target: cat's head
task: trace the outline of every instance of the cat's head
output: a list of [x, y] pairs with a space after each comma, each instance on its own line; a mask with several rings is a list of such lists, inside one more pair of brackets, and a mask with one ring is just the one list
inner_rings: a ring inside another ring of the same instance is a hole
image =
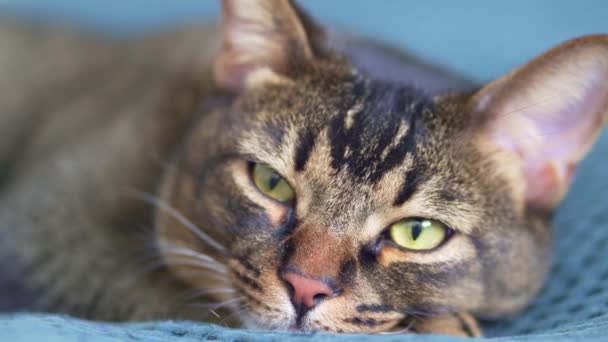
[[[431, 97], [410, 86], [365, 78], [347, 62], [324, 46], [322, 30], [289, 1], [223, 1], [223, 45], [215, 67], [216, 83], [229, 95], [206, 104], [200, 120], [195, 123], [163, 185], [161, 195], [168, 206], [158, 212], [157, 228], [160, 245], [167, 258], [188, 257], [212, 274], [199, 273], [185, 264], [170, 266], [185, 281], [197, 288], [228, 287], [214, 296], [248, 326], [283, 329], [325, 330], [339, 332], [371, 332], [391, 329], [408, 317], [447, 311], [469, 311], [490, 316], [509, 314], [525, 306], [541, 285], [549, 260], [549, 216], [566, 192], [575, 167], [593, 143], [607, 117], [608, 37], [591, 37], [567, 43], [471, 94], [447, 94]], [[210, 256], [193, 256], [192, 250]]]

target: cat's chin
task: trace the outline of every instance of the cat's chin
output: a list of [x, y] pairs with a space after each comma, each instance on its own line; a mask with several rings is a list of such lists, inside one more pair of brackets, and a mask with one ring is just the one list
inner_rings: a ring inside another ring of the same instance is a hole
[[333, 328], [329, 326], [315, 326], [309, 322], [304, 322], [300, 324], [293, 320], [290, 321], [280, 322], [275, 321], [264, 323], [259, 320], [248, 315], [245, 315], [248, 317], [241, 317], [242, 327], [243, 328], [255, 330], [266, 330], [290, 332], [303, 333], [336, 333], [359, 334], [377, 334], [384, 335], [405, 334], [410, 333], [410, 329], [412, 325], [409, 320], [405, 320], [395, 321], [393, 325], [388, 326], [383, 330], [378, 330], [374, 331], [361, 329], [362, 330], [344, 330], [340, 328]]
[[271, 330], [275, 331], [296, 332], [308, 332], [317, 331], [320, 329], [308, 329], [300, 324], [299, 324], [294, 320], [290, 320], [283, 322], [279, 322], [275, 321], [264, 323], [260, 320], [255, 318], [250, 315], [246, 315], [246, 317], [241, 317], [242, 327], [247, 329], [260, 330]]
[[287, 329], [288, 332], [303, 332], [304, 330], [296, 324], [291, 324]]

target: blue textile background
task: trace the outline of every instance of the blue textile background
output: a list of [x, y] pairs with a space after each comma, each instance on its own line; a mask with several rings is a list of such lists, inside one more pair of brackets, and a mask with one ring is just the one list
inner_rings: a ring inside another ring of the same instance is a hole
[[[310, 0], [302, 2], [320, 21], [348, 28], [411, 50], [432, 61], [444, 64], [477, 80], [490, 80], [560, 42], [582, 34], [608, 32], [608, 2], [601, 0], [573, 1], [535, 0], [496, 1], [470, 0], [460, 2], [433, 0], [418, 1], [376, 0], [359, 1], [347, 0]], [[555, 217], [555, 260], [549, 281], [539, 297], [524, 314], [512, 319], [486, 325], [489, 334], [510, 335], [509, 340], [531, 339], [549, 341], [584, 339], [605, 340], [608, 335], [608, 160], [608, 133], [603, 137], [580, 167], [572, 189]], [[91, 29], [122, 34], [140, 33], [186, 22], [194, 22], [217, 14], [217, 2], [208, 0], [0, 0], [0, 13], [40, 20], [58, 19]], [[172, 339], [180, 341], [197, 341], [215, 337], [222, 340], [283, 339], [288, 335], [277, 333], [259, 333], [226, 329], [198, 323], [172, 322], [133, 324], [109, 324], [79, 321], [63, 317], [18, 314], [0, 317], [0, 340], [15, 341], [123, 341], [127, 340], [164, 341]], [[306, 335], [289, 335], [296, 340], [334, 340], [353, 341], [353, 336]], [[424, 340], [448, 340], [440, 337], [425, 337]], [[376, 339], [393, 340], [397, 338], [384, 336]], [[362, 336], [358, 340], [367, 341], [373, 338]]]

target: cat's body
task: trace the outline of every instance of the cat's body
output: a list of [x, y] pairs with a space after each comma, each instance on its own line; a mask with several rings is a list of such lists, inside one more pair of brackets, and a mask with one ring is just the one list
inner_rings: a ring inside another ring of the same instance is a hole
[[[114, 42], [55, 31], [9, 25], [0, 30], [2, 86], [1, 102], [3, 160], [2, 199], [2, 264], [6, 274], [19, 283], [32, 306], [44, 310], [65, 310], [101, 319], [125, 319], [131, 315], [145, 317], [147, 313], [132, 314], [135, 297], [150, 290], [148, 286], [133, 286], [122, 295], [126, 300], [116, 301], [110, 287], [124, 282], [103, 280], [132, 278], [136, 268], [129, 264], [149, 241], [139, 240], [145, 228], [150, 229], [149, 208], [125, 196], [135, 189], [154, 192], [162, 169], [192, 117], [183, 113], [195, 114], [196, 100], [208, 82], [190, 83], [206, 73], [212, 53], [206, 45], [198, 46], [191, 40], [201, 34], [214, 37], [205, 29], [135, 42]], [[15, 293], [2, 293], [11, 301], [15, 301]], [[183, 87], [174, 98], [175, 87]], [[97, 297], [98, 305], [90, 305]]]
[[[529, 145], [518, 146], [518, 157], [495, 146], [492, 139], [510, 137], [512, 123], [474, 115], [484, 113], [511, 108], [504, 92], [495, 91], [524, 81], [515, 73], [478, 91], [473, 83], [436, 67], [428, 66], [382, 44], [330, 33], [327, 45], [315, 25], [288, 1], [274, 2], [278, 9], [270, 14], [263, 0], [243, 14], [238, 7], [250, 2], [224, 1], [224, 45], [219, 45], [220, 32], [206, 26], [136, 41], [116, 42], [9, 25], [0, 28], [0, 281], [13, 290], [0, 293], [2, 308], [59, 311], [94, 319], [121, 320], [165, 318], [203, 319], [218, 322], [242, 321], [249, 326], [268, 328], [365, 332], [390, 330], [415, 316], [415, 331], [478, 336], [478, 329], [469, 312], [496, 318], [523, 309], [540, 287], [549, 263], [549, 211], [563, 195], [571, 170], [564, 171], [556, 161], [549, 170], [527, 161]], [[435, 251], [412, 252], [392, 246], [382, 228], [408, 216], [429, 216], [456, 226]], [[280, 203], [263, 196], [246, 177], [251, 164], [263, 163], [277, 170], [295, 188], [297, 202]], [[202, 308], [184, 304], [184, 292], [205, 288], [212, 303]], [[257, 29], [270, 30], [268, 35], [239, 40], [249, 26], [238, 20], [251, 15], [250, 24], [266, 16]], [[204, 264], [196, 275], [183, 262]], [[523, 71], [537, 77], [540, 61]], [[531, 173], [537, 175], [540, 189], [528, 182]], [[561, 61], [560, 49], [545, 59]], [[228, 307], [234, 314], [209, 315]], [[602, 37], [575, 46], [600, 44]], [[581, 160], [582, 152], [575, 153], [569, 162]], [[348, 55], [351, 66], [336, 55]], [[490, 126], [492, 134], [478, 134]], [[249, 51], [248, 42], [259, 44]]]

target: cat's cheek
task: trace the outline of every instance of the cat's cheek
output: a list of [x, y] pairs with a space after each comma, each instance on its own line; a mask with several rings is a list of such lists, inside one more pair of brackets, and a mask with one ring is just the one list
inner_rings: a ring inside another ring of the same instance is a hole
[[268, 262], [263, 269], [253, 270], [245, 266], [244, 263], [237, 260], [231, 260], [229, 264], [231, 271], [231, 279], [233, 286], [243, 298], [243, 304], [242, 306], [245, 310], [241, 315], [240, 319], [246, 327], [261, 329], [271, 329], [286, 330], [296, 322], [296, 314], [284, 283], [277, 277], [276, 272], [273, 272], [278, 266], [267, 260]]

